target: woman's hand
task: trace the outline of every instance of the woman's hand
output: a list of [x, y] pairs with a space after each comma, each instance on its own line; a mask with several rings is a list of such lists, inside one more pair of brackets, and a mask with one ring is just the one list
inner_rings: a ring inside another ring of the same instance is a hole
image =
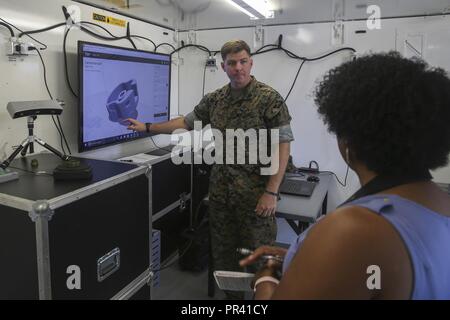
[[[262, 246], [258, 248], [257, 248], [254, 252], [239, 262], [240, 266], [245, 266], [253, 264], [263, 256], [275, 256], [280, 258], [284, 258], [285, 254], [286, 256], [287, 249], [279, 247], [271, 246]], [[280, 265], [280, 263], [275, 260], [269, 259], [268, 260], [268, 265], [276, 265], [276, 264]]]

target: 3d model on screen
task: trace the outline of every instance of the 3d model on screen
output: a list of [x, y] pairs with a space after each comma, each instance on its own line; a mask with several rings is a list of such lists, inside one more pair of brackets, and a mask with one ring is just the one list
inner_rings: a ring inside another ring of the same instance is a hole
[[106, 106], [109, 114], [109, 120], [113, 122], [117, 122], [123, 125], [128, 125], [122, 121], [128, 118], [132, 118], [136, 119], [138, 115], [137, 106], [139, 99], [136, 80], [130, 80], [130, 81], [121, 83], [115, 88], [108, 98]]

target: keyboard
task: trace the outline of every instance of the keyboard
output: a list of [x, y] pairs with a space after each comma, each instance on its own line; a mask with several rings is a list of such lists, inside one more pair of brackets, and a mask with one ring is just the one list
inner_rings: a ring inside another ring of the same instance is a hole
[[285, 179], [281, 185], [280, 189], [280, 193], [301, 196], [310, 197], [312, 194], [316, 185], [316, 183], [303, 180]]

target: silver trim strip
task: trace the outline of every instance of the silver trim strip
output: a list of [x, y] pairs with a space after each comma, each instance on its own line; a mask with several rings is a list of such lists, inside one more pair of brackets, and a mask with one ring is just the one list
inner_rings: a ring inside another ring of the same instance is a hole
[[[146, 166], [138, 166], [138, 167], [123, 173], [98, 182], [96, 183], [49, 200], [42, 200], [48, 202], [51, 209], [55, 209], [83, 198], [133, 178], [147, 171], [148, 167]], [[41, 200], [36, 200], [36, 201], [9, 195], [8, 194], [0, 193], [0, 204], [21, 210], [28, 215], [28, 212], [32, 211], [33, 204]]]
[[[147, 176], [148, 180], [148, 186], [149, 204], [148, 202], [149, 208], [149, 266], [152, 266], [152, 252], [153, 234], [152, 229], [153, 231], [152, 222], [153, 205], [152, 196], [152, 166], [150, 165], [149, 164], [147, 170], [145, 174]], [[150, 294], [150, 300], [152, 296], [152, 285], [149, 286]]]
[[52, 298], [51, 283], [50, 256], [48, 226], [48, 221], [51, 217], [52, 213], [48, 203], [43, 201], [39, 201], [33, 205], [33, 209], [30, 213], [35, 219], [36, 246], [37, 254], [38, 284], [39, 286], [39, 300], [49, 300]]
[[127, 300], [130, 298], [145, 285], [150, 285], [154, 273], [149, 270], [151, 269], [147, 269], [139, 276], [124, 288], [111, 298], [111, 300]]
[[32, 211], [32, 207], [35, 202], [30, 200], [13, 196], [2, 193], [0, 193], [0, 204], [10, 207], [18, 209], [24, 211], [23, 213], [28, 214], [28, 212]]
[[[181, 199], [176, 201], [170, 205], [166, 207], [153, 216], [153, 221], [156, 221], [174, 209], [180, 206], [181, 202]], [[191, 194], [190, 192], [187, 196], [186, 194], [185, 200], [190, 200], [191, 198]]]

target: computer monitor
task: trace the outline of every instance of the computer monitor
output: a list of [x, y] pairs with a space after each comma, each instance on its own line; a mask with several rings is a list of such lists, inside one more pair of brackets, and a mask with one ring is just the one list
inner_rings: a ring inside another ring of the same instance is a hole
[[118, 47], [101, 44], [79, 41], [78, 44], [80, 93], [79, 100], [79, 152], [87, 151], [93, 149], [146, 137], [147, 133], [134, 132], [127, 129], [129, 123], [124, 119], [135, 118], [142, 122], [150, 122], [155, 123], [169, 120], [170, 112], [170, 89], [171, 59], [170, 55]]

